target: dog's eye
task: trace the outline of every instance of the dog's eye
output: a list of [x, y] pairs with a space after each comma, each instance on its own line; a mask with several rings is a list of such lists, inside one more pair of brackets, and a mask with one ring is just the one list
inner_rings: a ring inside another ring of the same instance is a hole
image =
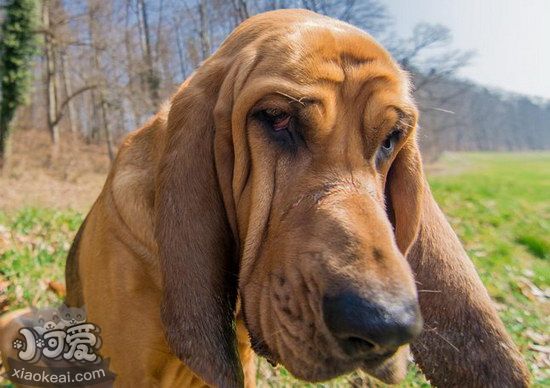
[[388, 135], [382, 143], [376, 155], [376, 161], [377, 165], [379, 165], [391, 156], [394, 150], [396, 145], [399, 141], [401, 137], [401, 131], [395, 130]]
[[259, 117], [269, 128], [275, 132], [279, 132], [281, 131], [288, 130], [290, 122], [291, 116], [286, 112], [280, 109], [276, 108], [269, 108], [259, 112]]
[[384, 141], [381, 146], [381, 150], [382, 149], [384, 153], [388, 154], [388, 155], [392, 153], [395, 147], [395, 145], [398, 141], [400, 137], [400, 132], [398, 131], [393, 131]]

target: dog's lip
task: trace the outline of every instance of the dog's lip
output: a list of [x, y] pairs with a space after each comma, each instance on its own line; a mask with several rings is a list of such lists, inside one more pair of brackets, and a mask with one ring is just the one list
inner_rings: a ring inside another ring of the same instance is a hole
[[405, 376], [408, 363], [406, 355], [408, 354], [408, 350], [404, 351], [406, 349], [401, 348], [396, 351], [382, 355], [375, 356], [364, 361], [360, 368], [365, 372], [387, 384], [395, 384], [400, 382]]
[[267, 344], [261, 337], [257, 336], [249, 329], [245, 318], [245, 325], [247, 328], [250, 344], [252, 349], [257, 355], [266, 359], [266, 361], [274, 367], [279, 363], [278, 359], [273, 353]]
[[364, 358], [362, 364], [362, 368], [370, 368], [375, 367], [385, 362], [389, 359], [393, 357], [395, 353], [395, 350], [394, 352], [384, 353], [386, 354], [374, 355], [368, 358]]
[[[387, 364], [391, 363], [392, 359], [395, 355], [397, 351], [392, 351], [381, 354], [373, 354], [356, 360], [356, 366], [377, 378], [377, 373], [374, 371], [381, 369], [387, 369]], [[249, 338], [251, 341], [252, 348], [256, 354], [264, 358], [271, 366], [276, 367], [281, 361], [271, 352], [264, 340], [259, 340], [249, 330]], [[336, 362], [339, 359], [335, 359]]]
[[[358, 368], [381, 381], [390, 384], [395, 384], [402, 380], [404, 376], [395, 375], [395, 371], [399, 370], [399, 360], [396, 356], [397, 351], [393, 351], [381, 354], [374, 354], [358, 359], [345, 361], [341, 366], [342, 369], [338, 369], [338, 372], [333, 374], [324, 376], [320, 379], [310, 376], [303, 376], [292, 368], [291, 365], [286, 364], [276, 356], [263, 346], [258, 349], [261, 353], [255, 350], [256, 353], [274, 367], [281, 364], [287, 368], [294, 375], [312, 382], [321, 381], [334, 378], [352, 371]], [[332, 359], [335, 364], [340, 364], [343, 360], [337, 357]]]

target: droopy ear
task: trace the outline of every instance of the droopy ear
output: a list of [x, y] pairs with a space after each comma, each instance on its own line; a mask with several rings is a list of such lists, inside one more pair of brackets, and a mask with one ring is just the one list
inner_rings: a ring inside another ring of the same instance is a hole
[[208, 384], [216, 386], [235, 387], [243, 385], [243, 376], [236, 345], [234, 314], [237, 290], [237, 274], [234, 244], [221, 195], [215, 168], [213, 111], [217, 86], [199, 73], [174, 97], [168, 117], [164, 148], [158, 168], [155, 199], [156, 215], [155, 233], [163, 278], [163, 298], [161, 312], [167, 340], [173, 351], [180, 359]]
[[415, 360], [433, 385], [443, 387], [528, 387], [530, 378], [528, 370], [521, 355], [512, 341], [499, 317], [491, 300], [459, 240], [436, 203], [426, 182], [422, 206], [420, 230], [407, 258], [412, 267], [419, 290], [419, 301], [425, 324], [423, 333], [412, 345]]
[[388, 212], [395, 229], [396, 242], [403, 255], [406, 255], [418, 232], [420, 219], [420, 208], [422, 199], [424, 179], [423, 178], [421, 158], [415, 139], [410, 139], [403, 147], [398, 154], [391, 167], [386, 180], [386, 192]]

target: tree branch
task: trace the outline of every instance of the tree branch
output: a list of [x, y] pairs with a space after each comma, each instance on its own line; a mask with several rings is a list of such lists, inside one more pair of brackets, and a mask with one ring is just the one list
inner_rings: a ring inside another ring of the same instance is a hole
[[85, 91], [93, 89], [97, 87], [97, 85], [89, 85], [82, 87], [74, 92], [64, 100], [62, 104], [60, 105], [56, 118], [53, 123], [53, 125], [58, 124], [61, 120], [64, 114], [64, 110], [65, 108], [72, 99], [85, 92]]

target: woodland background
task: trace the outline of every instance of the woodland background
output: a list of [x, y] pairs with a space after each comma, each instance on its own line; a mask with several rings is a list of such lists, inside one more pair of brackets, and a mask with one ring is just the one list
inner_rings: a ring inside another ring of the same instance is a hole
[[[457, 78], [457, 70], [467, 65], [476, 54], [453, 49], [451, 32], [444, 25], [418, 24], [408, 39], [398, 38], [393, 31], [393, 21], [382, 1], [376, 0], [224, 0], [34, 0], [37, 10], [35, 31], [37, 43], [32, 70], [33, 79], [27, 103], [17, 111], [16, 119], [10, 126], [16, 130], [30, 129], [48, 131], [55, 149], [61, 138], [76, 134], [89, 143], [102, 144], [111, 159], [115, 156], [117, 144], [126, 133], [142, 125], [177, 88], [241, 21], [256, 13], [279, 8], [305, 8], [349, 22], [367, 31], [384, 44], [401, 64], [414, 76], [414, 93], [421, 111], [421, 142], [425, 158], [430, 162], [446, 150], [525, 150], [550, 148], [550, 101], [488, 88]], [[10, 1], [3, 0], [4, 6]]]

